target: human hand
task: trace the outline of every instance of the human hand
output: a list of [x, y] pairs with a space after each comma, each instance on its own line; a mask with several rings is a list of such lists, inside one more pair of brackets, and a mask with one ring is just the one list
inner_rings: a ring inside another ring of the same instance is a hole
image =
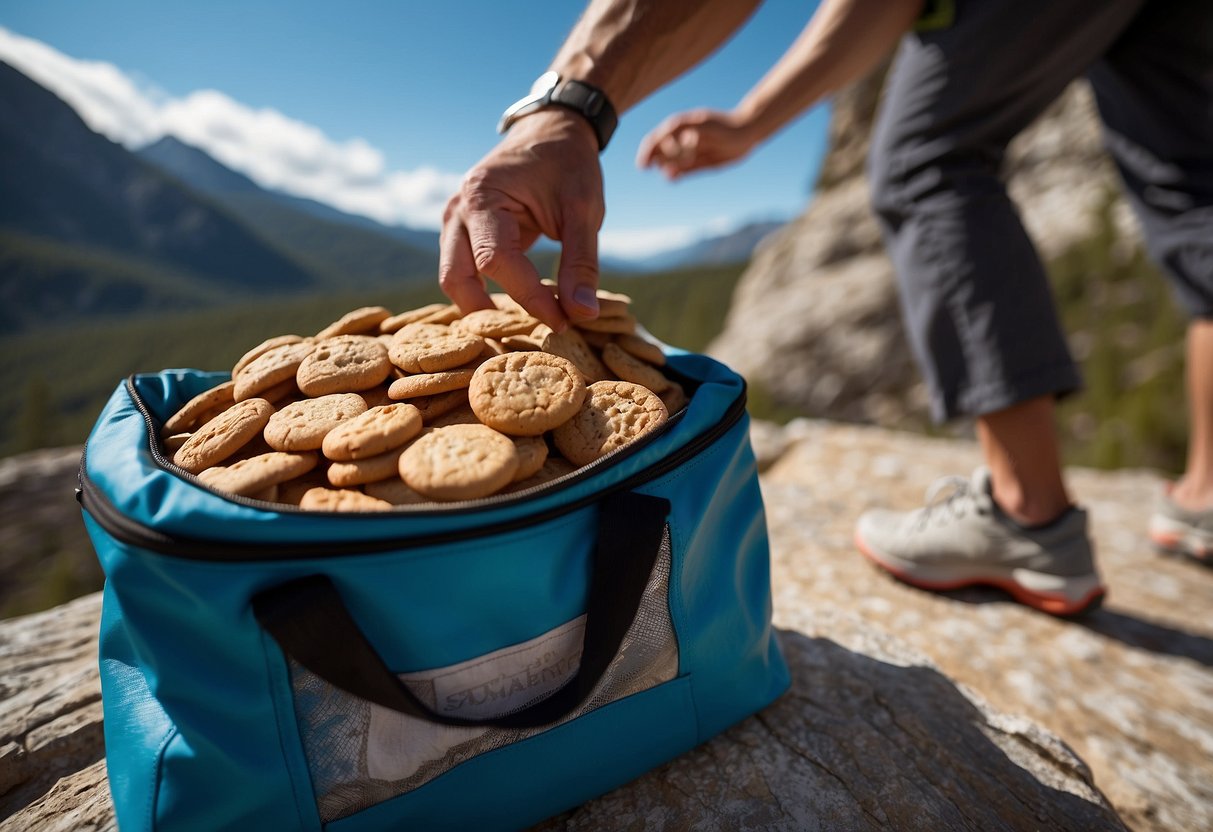
[[[464, 313], [493, 307], [481, 274], [491, 278], [540, 321], [561, 332], [571, 319], [596, 318], [598, 273], [597, 235], [605, 213], [596, 134], [582, 116], [557, 106], [520, 118], [498, 145], [467, 173], [459, 190], [449, 201], [444, 214], [439, 274], [441, 289]], [[540, 282], [539, 274], [524, 253], [542, 233], [562, 245], [558, 275], [558, 298]]]
[[648, 134], [641, 143], [637, 157], [637, 165], [642, 168], [657, 166], [668, 179], [673, 180], [693, 171], [723, 166], [738, 160], [748, 154], [757, 141], [748, 123], [734, 113], [701, 109], [673, 115]]

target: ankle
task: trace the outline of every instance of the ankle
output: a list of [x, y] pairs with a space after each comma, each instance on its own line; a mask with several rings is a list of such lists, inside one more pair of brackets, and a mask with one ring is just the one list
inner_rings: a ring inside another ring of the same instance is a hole
[[1030, 527], [1046, 525], [1054, 521], [1071, 508], [1072, 504], [1064, 490], [1040, 494], [1033, 493], [1015, 484], [999, 486], [995, 481], [992, 485], [992, 497], [999, 510], [1010, 519], [1021, 526]]
[[1199, 478], [1186, 474], [1168, 488], [1168, 494], [1171, 500], [1182, 508], [1193, 511], [1202, 511], [1213, 507], [1213, 479]]

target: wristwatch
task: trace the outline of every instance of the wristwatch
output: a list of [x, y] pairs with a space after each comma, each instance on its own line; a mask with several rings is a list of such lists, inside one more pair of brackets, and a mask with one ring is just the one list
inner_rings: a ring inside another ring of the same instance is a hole
[[575, 111], [587, 120], [597, 136], [600, 152], [605, 148], [617, 126], [618, 120], [616, 110], [602, 90], [584, 82], [571, 79], [563, 79], [554, 71], [548, 71], [539, 77], [534, 83], [529, 94], [506, 109], [499, 122], [497, 130], [503, 134], [522, 116], [550, 106], [561, 106]]

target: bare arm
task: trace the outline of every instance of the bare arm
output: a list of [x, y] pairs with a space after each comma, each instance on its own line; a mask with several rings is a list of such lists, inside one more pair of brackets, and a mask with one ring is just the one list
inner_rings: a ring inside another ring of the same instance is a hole
[[[447, 204], [441, 238], [440, 285], [464, 311], [492, 307], [479, 274], [490, 276], [534, 315], [557, 330], [565, 328], [569, 317], [589, 318], [598, 314], [594, 293], [598, 280], [597, 235], [604, 213], [597, 141], [591, 128], [579, 115], [555, 106], [523, 117], [491, 152], [468, 172], [458, 193]], [[696, 64], [721, 44], [747, 17], [760, 0], [706, 0], [692, 5], [662, 0], [593, 0], [549, 67], [562, 75], [601, 87], [621, 113]], [[557, 300], [540, 283], [538, 274], [524, 253], [541, 233], [562, 243]]]
[[825, 0], [799, 37], [769, 72], [757, 83], [732, 112], [725, 113], [703, 110], [676, 115], [662, 124], [642, 142], [637, 161], [642, 166], [659, 166], [671, 179], [694, 170], [722, 165], [740, 158], [815, 103], [862, 77], [884, 58], [921, 13], [925, 0]]

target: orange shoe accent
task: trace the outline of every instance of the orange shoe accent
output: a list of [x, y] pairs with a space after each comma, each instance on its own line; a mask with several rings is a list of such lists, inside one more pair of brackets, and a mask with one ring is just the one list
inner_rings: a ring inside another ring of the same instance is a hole
[[908, 585], [931, 591], [948, 591], [976, 585], [992, 586], [1008, 593], [1017, 601], [1040, 611], [1059, 617], [1073, 616], [1100, 606], [1106, 594], [1106, 588], [1102, 586], [1096, 587], [1075, 603], [1062, 595], [1039, 592], [1024, 587], [1009, 579], [992, 577], [986, 578], [959, 579], [955, 581], [927, 581], [913, 577], [901, 570], [888, 564], [867, 547], [857, 531], [854, 536], [854, 542], [861, 553], [872, 563]]

